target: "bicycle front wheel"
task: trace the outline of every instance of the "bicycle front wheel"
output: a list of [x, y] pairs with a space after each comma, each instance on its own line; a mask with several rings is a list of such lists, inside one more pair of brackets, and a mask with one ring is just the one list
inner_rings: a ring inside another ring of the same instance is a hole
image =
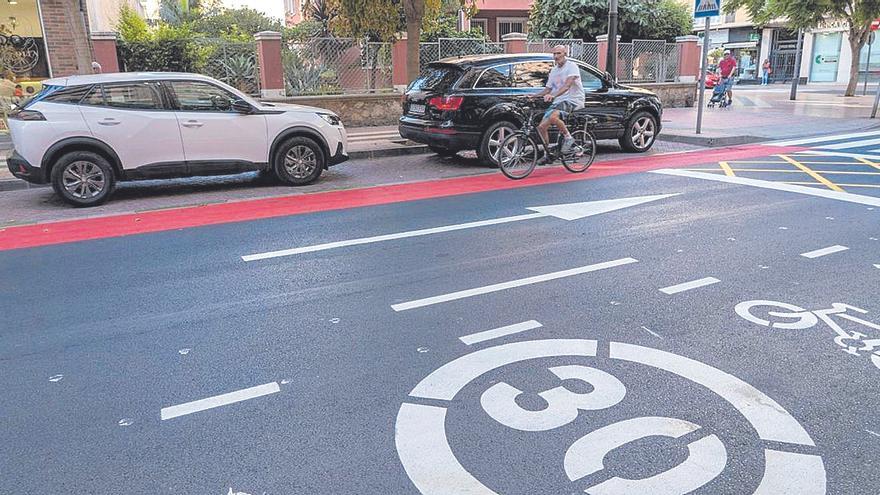
[[521, 133], [517, 133], [507, 137], [500, 145], [498, 155], [499, 166], [504, 175], [511, 179], [517, 180], [527, 177], [534, 169], [536, 165], [538, 157], [538, 147], [534, 140], [526, 134]]
[[575, 173], [585, 172], [592, 164], [596, 155], [596, 142], [591, 132], [584, 130], [577, 130], [571, 134], [575, 141], [570, 154], [564, 158], [563, 164], [568, 171]]

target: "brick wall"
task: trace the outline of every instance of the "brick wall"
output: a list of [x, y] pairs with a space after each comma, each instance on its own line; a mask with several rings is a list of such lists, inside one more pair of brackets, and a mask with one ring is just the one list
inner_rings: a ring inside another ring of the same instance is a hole
[[44, 33], [50, 64], [52, 77], [60, 77], [76, 74], [84, 74], [91, 73], [92, 50], [88, 33], [88, 17], [84, 1], [76, 0], [40, 0], [40, 4], [44, 28]]

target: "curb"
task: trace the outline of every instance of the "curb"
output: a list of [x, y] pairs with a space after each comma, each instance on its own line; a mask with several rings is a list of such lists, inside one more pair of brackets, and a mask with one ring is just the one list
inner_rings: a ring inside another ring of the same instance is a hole
[[666, 134], [661, 133], [656, 140], [709, 147], [722, 147], [752, 144], [774, 140], [771, 138], [745, 135], [739, 136], [707, 137], [692, 135]]

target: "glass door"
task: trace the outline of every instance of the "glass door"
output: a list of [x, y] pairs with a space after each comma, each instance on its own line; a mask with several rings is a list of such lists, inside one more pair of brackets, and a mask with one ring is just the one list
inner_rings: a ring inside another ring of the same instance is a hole
[[842, 33], [838, 32], [834, 33], [814, 33], [813, 56], [812, 54], [810, 80], [813, 82], [835, 82], [837, 77], [842, 37]]

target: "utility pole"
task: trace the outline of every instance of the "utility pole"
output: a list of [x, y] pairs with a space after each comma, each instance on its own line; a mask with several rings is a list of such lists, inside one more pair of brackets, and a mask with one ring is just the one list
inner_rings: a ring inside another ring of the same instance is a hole
[[802, 59], [803, 39], [803, 29], [799, 29], [798, 32], [797, 48], [795, 61], [795, 65], [790, 94], [790, 100], [796, 100], [797, 95], [797, 91], [800, 75]]
[[696, 134], [701, 134], [702, 119], [705, 100], [705, 87], [707, 71], [709, 47], [710, 43], [710, 17], [705, 17], [705, 23], [703, 41], [699, 87], [698, 104], [696, 130]]
[[606, 70], [611, 74], [613, 79], [617, 80], [617, 69], [618, 47], [617, 41], [618, 25], [618, 0], [609, 0], [608, 34], [606, 64]]

